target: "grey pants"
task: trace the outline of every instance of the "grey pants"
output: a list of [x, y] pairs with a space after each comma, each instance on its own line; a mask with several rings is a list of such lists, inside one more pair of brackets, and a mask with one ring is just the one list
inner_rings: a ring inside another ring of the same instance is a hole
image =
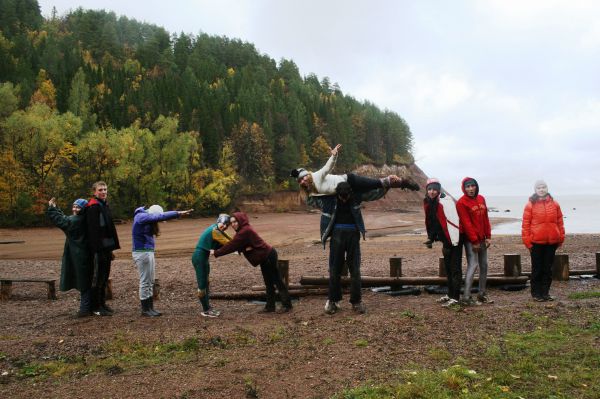
[[467, 260], [467, 270], [465, 278], [464, 296], [465, 300], [471, 297], [471, 290], [475, 273], [479, 267], [479, 294], [484, 295], [486, 291], [486, 287], [488, 266], [487, 248], [486, 247], [485, 242], [480, 243], [480, 248], [478, 252], [474, 252], [472, 243], [466, 240], [465, 245], [465, 249]]
[[140, 300], [144, 300], [153, 296], [153, 287], [155, 279], [155, 256], [154, 252], [132, 252], [132, 256], [138, 270], [140, 279], [139, 290], [139, 294]]

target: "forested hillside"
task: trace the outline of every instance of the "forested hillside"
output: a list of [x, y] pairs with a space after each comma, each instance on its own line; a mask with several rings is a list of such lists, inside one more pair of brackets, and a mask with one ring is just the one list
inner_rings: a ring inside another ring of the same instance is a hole
[[64, 16], [41, 17], [37, 0], [0, 0], [0, 225], [21, 225], [37, 223], [48, 198], [55, 195], [63, 207], [75, 198], [89, 195], [91, 182], [100, 179], [108, 181], [112, 206], [119, 217], [127, 217], [138, 204], [160, 203], [167, 207], [192, 207], [206, 213], [225, 209], [237, 195], [296, 188], [296, 183], [288, 177], [290, 169], [300, 166], [317, 167], [327, 158], [327, 147], [340, 142], [343, 146], [337, 170], [348, 170], [360, 164], [412, 164], [410, 127], [395, 112], [383, 111], [368, 102], [359, 102], [327, 78], [300, 74], [298, 66], [291, 60], [276, 61], [257, 51], [253, 44], [220, 36], [177, 34], [109, 12], [79, 9]]

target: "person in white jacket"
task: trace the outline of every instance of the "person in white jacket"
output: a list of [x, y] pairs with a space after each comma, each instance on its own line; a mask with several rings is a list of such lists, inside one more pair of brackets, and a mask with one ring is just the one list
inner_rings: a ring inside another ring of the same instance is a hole
[[341, 182], [348, 182], [355, 193], [365, 193], [369, 191], [381, 188], [387, 189], [392, 188], [407, 188], [413, 191], [419, 191], [419, 186], [415, 182], [408, 178], [401, 178], [395, 175], [390, 175], [380, 179], [372, 178], [351, 173], [340, 175], [331, 174], [336, 162], [338, 154], [341, 144], [337, 144], [335, 148], [331, 149], [331, 155], [324, 167], [315, 172], [310, 172], [302, 168], [295, 169], [291, 171], [291, 176], [296, 178], [301, 187], [310, 195], [334, 195], [337, 185]]
[[460, 237], [459, 230], [459, 220], [456, 208], [456, 200], [444, 190], [442, 190], [439, 180], [431, 177], [427, 182], [426, 187], [426, 195], [424, 199], [425, 222], [428, 238], [425, 244], [428, 248], [432, 248], [432, 243], [439, 240], [442, 244], [442, 250], [447, 278], [448, 295], [441, 298], [439, 302], [444, 302], [444, 306], [449, 306], [454, 304], [458, 304], [460, 297], [460, 289], [462, 281], [462, 253], [463, 243]]

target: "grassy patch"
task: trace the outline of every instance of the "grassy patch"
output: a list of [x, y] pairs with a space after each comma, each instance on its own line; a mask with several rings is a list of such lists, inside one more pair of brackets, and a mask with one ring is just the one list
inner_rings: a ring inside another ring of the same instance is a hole
[[574, 300], [587, 299], [596, 298], [600, 298], [600, 291], [586, 291], [582, 292], [578, 292], [572, 293], [568, 295], [568, 298]]
[[369, 343], [368, 342], [366, 339], [359, 339], [354, 342], [354, 345], [360, 348], [365, 347], [367, 347]]
[[[584, 327], [572, 325], [560, 320], [554, 320], [533, 315], [525, 315], [526, 319], [534, 320], [539, 323], [534, 331], [522, 333], [510, 332], [490, 343], [480, 357], [468, 361], [455, 359], [452, 366], [446, 369], [425, 369], [416, 367], [412, 370], [403, 370], [398, 374], [390, 377], [392, 382], [385, 385], [368, 385], [345, 391], [336, 396], [340, 399], [401, 398], [510, 398], [597, 398], [597, 394], [600, 390], [600, 352], [596, 343], [599, 329], [596, 319], [588, 320]], [[444, 358], [446, 354], [441, 350], [434, 348], [428, 353], [432, 357]]]
[[201, 349], [200, 340], [194, 337], [178, 342], [143, 343], [136, 340], [130, 340], [120, 334], [104, 347], [97, 356], [91, 356], [86, 358], [82, 356], [74, 357], [59, 357], [55, 359], [18, 364], [18, 370], [15, 375], [20, 378], [30, 378], [35, 377], [44, 378], [53, 377], [57, 378], [68, 375], [83, 375], [98, 372], [102, 372], [112, 375], [121, 374], [125, 369], [137, 368], [177, 361], [187, 360], [195, 356], [197, 352]]

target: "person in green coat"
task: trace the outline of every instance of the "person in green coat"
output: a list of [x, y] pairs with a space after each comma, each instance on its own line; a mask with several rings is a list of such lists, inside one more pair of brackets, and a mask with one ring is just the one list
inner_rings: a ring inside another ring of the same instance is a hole
[[86, 231], [85, 218], [83, 211], [87, 203], [86, 199], [78, 199], [73, 202], [72, 207], [72, 215], [68, 216], [63, 213], [56, 205], [55, 197], [49, 200], [49, 206], [47, 210], [47, 215], [54, 225], [60, 228], [65, 233], [66, 237], [62, 259], [60, 283], [60, 291], [66, 291], [76, 289], [81, 292], [80, 306], [77, 317], [86, 317], [91, 315], [91, 292], [92, 274], [93, 270], [92, 265], [92, 259], [90, 255], [86, 238]]
[[205, 317], [218, 317], [221, 313], [211, 307], [209, 299], [209, 280], [210, 268], [209, 259], [210, 251], [218, 248], [231, 241], [231, 237], [225, 232], [230, 224], [230, 216], [226, 214], [220, 214], [215, 223], [210, 225], [200, 236], [196, 247], [192, 257], [192, 264], [195, 270], [198, 288], [197, 296], [202, 307], [201, 315]]

